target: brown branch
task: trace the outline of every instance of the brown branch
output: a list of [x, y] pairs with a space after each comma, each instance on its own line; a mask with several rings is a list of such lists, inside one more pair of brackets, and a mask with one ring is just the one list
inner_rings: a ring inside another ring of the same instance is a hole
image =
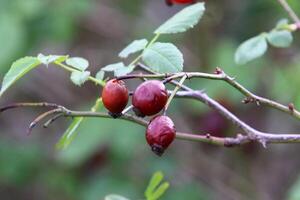
[[[184, 91], [177, 92], [177, 96], [192, 98], [202, 102], [210, 107], [214, 109], [230, 121], [237, 127], [242, 129], [247, 135], [247, 140], [260, 142], [265, 148], [268, 143], [300, 143], [300, 134], [278, 134], [262, 132], [255, 129], [250, 126], [241, 120], [223, 106], [213, 99], [208, 96], [207, 94], [202, 91], [196, 91], [184, 85], [181, 87]], [[217, 79], [224, 80], [229, 83], [237, 83], [231, 78], [226, 78], [225, 73], [214, 74], [216, 75], [209, 74], [210, 79]], [[151, 73], [155, 73], [146, 66], [140, 63], [137, 65], [144, 70]], [[188, 75], [191, 79], [192, 75], [196, 76], [196, 74], [187, 73], [184, 73], [180, 76]], [[178, 82], [171, 79], [170, 83], [176, 85], [180, 85]], [[205, 73], [197, 73], [198, 78]], [[238, 89], [240, 85], [232, 84]], [[243, 89], [242, 91], [248, 91]], [[204, 78], [207, 76], [203, 76]], [[240, 143], [242, 142], [237, 142]]]
[[29, 134], [31, 133], [33, 128], [41, 121], [45, 118], [53, 114], [60, 113], [62, 113], [63, 109], [57, 108], [58, 109], [54, 109], [46, 112], [40, 115], [31, 122], [27, 130], [27, 135], [31, 135]]
[[64, 116], [62, 113], [60, 113], [51, 118], [46, 122], [43, 124], [44, 129], [45, 128], [48, 128], [49, 126], [50, 125], [58, 119]]
[[[183, 90], [176, 93], [176, 97], [188, 98], [200, 101], [217, 111], [230, 121], [236, 126], [242, 129], [247, 135], [238, 135], [235, 137], [224, 138], [211, 136], [210, 134], [199, 135], [177, 132], [175, 137], [178, 139], [193, 141], [199, 141], [228, 147], [240, 145], [248, 142], [255, 141], [260, 142], [265, 148], [268, 143], [300, 143], [300, 134], [278, 134], [262, 132], [253, 128], [241, 120], [223, 106], [202, 91], [194, 90], [174, 80], [175, 79], [185, 76], [189, 78], [198, 77], [217, 80], [222, 80], [227, 82], [247, 97], [254, 99], [254, 102], [267, 105], [282, 111], [287, 112], [298, 118], [300, 116], [298, 111], [296, 111], [292, 105], [286, 106], [265, 98], [253, 94], [232, 78], [225, 74], [222, 70], [218, 70], [218, 74], [209, 74], [197, 72], [179, 73], [171, 75], [157, 74], [149, 69], [148, 67], [142, 64], [138, 64], [139, 67], [148, 72], [152, 73], [151, 78], [165, 78], [166, 81], [182, 89]], [[0, 112], [9, 109], [20, 107], [41, 107], [56, 108], [37, 117], [31, 124], [29, 130], [30, 130], [39, 122], [46, 117], [53, 114], [60, 114], [65, 117], [93, 117], [112, 118], [109, 114], [100, 112], [86, 111], [73, 111], [57, 104], [47, 103], [21, 103], [13, 104], [0, 108]], [[129, 121], [145, 126], [149, 123], [143, 119], [137, 117], [126, 113], [120, 117], [120, 119]], [[131, 78], [136, 77], [135, 75], [130, 75]], [[51, 120], [56, 119], [55, 115]], [[142, 78], [142, 74], [137, 77]], [[149, 77], [151, 75], [144, 75]]]
[[[254, 141], [260, 142], [265, 146], [269, 143], [300, 143], [300, 135], [286, 134], [280, 134], [266, 133], [258, 131], [249, 126], [231, 113], [215, 101], [211, 99], [205, 94], [200, 91], [180, 91], [176, 93], [178, 97], [190, 98], [202, 101], [211, 107], [216, 109], [230, 120], [236, 125], [245, 131], [247, 135], [238, 134], [237, 137], [224, 137], [226, 138], [212, 136], [211, 134], [194, 134], [178, 132], [176, 134], [177, 139], [190, 141], [203, 142], [220, 146], [230, 147], [237, 146]], [[42, 120], [47, 117], [53, 114], [56, 114], [52, 119], [59, 116], [68, 117], [93, 117], [108, 118], [112, 119], [112, 116], [107, 113], [102, 112], [84, 111], [76, 111], [70, 110], [60, 105], [56, 105], [60, 107], [46, 112], [38, 116], [29, 126], [28, 133]], [[123, 114], [119, 119], [128, 121], [144, 126], [148, 126], [148, 121], [130, 114]], [[32, 107], [33, 105], [38, 106], [42, 103], [31, 104], [21, 103], [22, 106], [26, 105]], [[206, 99], [205, 101], [202, 99]]]
[[[164, 82], [170, 82], [175, 85], [180, 87], [187, 91], [192, 91], [192, 89], [188, 90], [186, 86], [182, 86], [177, 82], [173, 80], [176, 79], [186, 76], [190, 79], [191, 78], [202, 78], [214, 80], [219, 80], [227, 82], [230, 85], [236, 89], [246, 97], [247, 98], [242, 101], [245, 103], [255, 103], [258, 105], [264, 105], [271, 108], [284, 112], [298, 119], [300, 119], [300, 113], [291, 103], [287, 105], [282, 104], [264, 97], [259, 96], [251, 92], [233, 78], [226, 74], [225, 72], [218, 68], [218, 73], [217, 74], [213, 74], [197, 72], [183, 72], [172, 74], [174, 75], [168, 74], [169, 75], [163, 74], [154, 74], [156, 75], [151, 77], [154, 78], [165, 78]], [[130, 78], [140, 78], [143, 76], [140, 74], [135, 75], [133, 74], [128, 76], [130, 76]], [[150, 71], [146, 68], [147, 72], [156, 73], [151, 71]], [[119, 78], [126, 78], [126, 76], [122, 77]], [[147, 76], [149, 75], [144, 75]]]
[[0, 108], [0, 113], [5, 111], [9, 109], [19, 108], [22, 107], [39, 107], [54, 108], [58, 108], [61, 106], [54, 103], [43, 102], [37, 103], [27, 102], [25, 103], [16, 103], [10, 104]]

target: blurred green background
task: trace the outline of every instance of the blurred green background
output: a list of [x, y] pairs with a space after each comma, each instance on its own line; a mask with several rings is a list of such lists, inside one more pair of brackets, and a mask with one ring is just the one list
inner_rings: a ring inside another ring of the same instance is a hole
[[[162, 200], [199, 200], [203, 199], [244, 200], [252, 199], [273, 200], [300, 200], [300, 162], [299, 156], [300, 145], [270, 145], [264, 150], [261, 145], [251, 144], [237, 148], [229, 149], [198, 143], [175, 141], [163, 157], [157, 157], [151, 152], [144, 139], [144, 128], [128, 122], [103, 119], [87, 119], [82, 125], [75, 140], [67, 150], [57, 151], [54, 146], [71, 120], [61, 119], [47, 129], [36, 128], [30, 137], [26, 136], [26, 129], [31, 120], [43, 110], [37, 109], [16, 109], [0, 115], [0, 200], [95, 200], [104, 199], [105, 194], [116, 193], [132, 199], [141, 199], [150, 177], [157, 170], [162, 170], [171, 186]], [[26, 0], [0, 0], [0, 74], [1, 80], [13, 61], [26, 55], [49, 54], [66, 54], [87, 58], [93, 67], [92, 71], [97, 72], [101, 67], [118, 61], [117, 53], [132, 40], [146, 37], [150, 39], [152, 31], [159, 25], [183, 7], [181, 6], [167, 7], [162, 0]], [[233, 59], [235, 50], [241, 42], [261, 32], [270, 30], [279, 19], [288, 17], [275, 0], [229, 0], [225, 1], [206, 0], [206, 13], [198, 26], [187, 33], [169, 37], [162, 37], [162, 41], [173, 41], [184, 54], [186, 71], [196, 71], [211, 72], [218, 66], [234, 77], [249, 89], [260, 95], [274, 99], [287, 104], [293, 102], [300, 109], [300, 63], [299, 32], [294, 33], [295, 41], [289, 49], [270, 49], [266, 56], [244, 66], [235, 66]], [[20, 80], [0, 101], [1, 105], [13, 102], [34, 102], [45, 101], [58, 103], [73, 109], [89, 109], [102, 90], [89, 82], [80, 88], [73, 85], [69, 80], [69, 74], [55, 67], [41, 67]], [[299, 122], [285, 114], [262, 107], [241, 104], [242, 96], [237, 92], [222, 82], [206, 80], [191, 80], [186, 83], [196, 89], [203, 89], [247, 123], [261, 130], [282, 133], [299, 133]], [[219, 136], [235, 135], [238, 130], [217, 113], [196, 102], [179, 99], [172, 104], [170, 114], [178, 130], [196, 133], [211, 132]], [[300, 2], [296, 0], [288, 1], [296, 12], [300, 15]], [[128, 81], [129, 87], [133, 90], [138, 82]]]

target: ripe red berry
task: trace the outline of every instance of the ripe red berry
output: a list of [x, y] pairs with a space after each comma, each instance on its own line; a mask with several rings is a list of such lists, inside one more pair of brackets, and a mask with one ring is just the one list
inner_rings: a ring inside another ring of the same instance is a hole
[[146, 81], [139, 85], [133, 94], [132, 103], [133, 104], [135, 113], [139, 116], [150, 116], [156, 114], [161, 111], [164, 107], [167, 101], [168, 97], [167, 91], [164, 84], [160, 81], [156, 80], [152, 80], [150, 81]]
[[146, 133], [146, 138], [147, 142], [151, 147], [152, 151], [159, 156], [161, 156], [164, 152], [167, 147], [171, 144], [175, 137], [176, 132], [174, 124], [172, 120], [167, 116], [162, 115], [158, 115], [151, 120], [147, 128]]
[[128, 91], [126, 87], [124, 82], [120, 80], [113, 79], [109, 81], [108, 81], [104, 87], [102, 93], [102, 100], [105, 107], [109, 110], [113, 117], [117, 117], [123, 110], [126, 106], [129, 98]]
[[165, 0], [166, 4], [170, 6], [172, 6], [174, 4], [191, 4], [196, 3], [196, 0]]

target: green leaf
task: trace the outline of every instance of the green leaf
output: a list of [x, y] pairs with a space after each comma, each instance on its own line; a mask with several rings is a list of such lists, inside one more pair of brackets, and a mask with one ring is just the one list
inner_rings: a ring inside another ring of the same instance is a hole
[[19, 79], [31, 70], [38, 66], [38, 65], [42, 63], [35, 57], [24, 57], [14, 62], [9, 70], [4, 77], [2, 84], [2, 86], [0, 92], [0, 97], [2, 96], [5, 91]]
[[293, 36], [292, 36], [291, 32], [290, 32], [286, 30], [278, 31], [274, 30], [274, 31], [269, 32], [267, 37], [268, 41], [272, 46], [281, 48], [285, 48], [290, 46], [293, 40]]
[[61, 55], [50, 55], [46, 56], [42, 54], [39, 54], [37, 57], [41, 63], [45, 64], [46, 65], [47, 65], [53, 62], [64, 62], [68, 57], [69, 56]]
[[82, 122], [84, 118], [82, 117], [75, 117], [72, 122], [66, 131], [60, 139], [58, 143], [56, 144], [56, 148], [59, 149], [64, 149], [68, 147], [71, 142], [72, 142], [76, 135], [75, 132], [78, 128]]
[[98, 71], [95, 78], [101, 81], [103, 81], [105, 73], [105, 71], [101, 70], [99, 71]]
[[299, 175], [293, 184], [289, 189], [287, 193], [287, 198], [284, 199], [291, 200], [299, 200], [300, 198], [300, 178]]
[[196, 4], [189, 6], [185, 8], [181, 11], [168, 20], [157, 29], [156, 29], [154, 33], [157, 34], [172, 34], [177, 33], [184, 32], [189, 29], [194, 27], [199, 21], [203, 15], [203, 14], [205, 10], [204, 3], [196, 3]]
[[126, 58], [131, 54], [135, 53], [144, 49], [148, 43], [149, 42], [145, 39], [139, 39], [141, 40], [136, 40], [131, 43], [126, 47], [119, 53], [119, 57], [124, 58]]
[[112, 71], [114, 72], [114, 76], [120, 76], [125, 75], [133, 71], [134, 67], [135, 66], [125, 66], [123, 62], [121, 62], [112, 64], [106, 66], [101, 69], [103, 71]]
[[89, 63], [86, 59], [79, 57], [71, 57], [73, 58], [69, 58], [66, 60], [66, 64], [67, 64], [79, 70], [83, 71], [87, 69], [89, 65]]
[[[84, 118], [82, 117], [75, 117], [72, 122], [66, 131], [65, 131], [63, 135], [57, 143], [56, 146], [57, 149], [66, 149], [73, 140], [74, 139], [76, 135], [76, 131], [77, 131], [81, 123], [83, 122]], [[92, 112], [96, 112], [99, 108], [103, 106], [102, 99], [103, 98], [98, 98], [95, 103], [93, 107], [91, 109]]]
[[72, 72], [71, 77], [70, 77], [73, 83], [76, 85], [80, 86], [87, 81], [90, 75], [90, 72], [89, 71], [85, 71], [81, 72], [77, 71], [76, 72]]
[[148, 200], [151, 197], [155, 190], [159, 185], [163, 179], [163, 177], [164, 177], [162, 172], [158, 171], [159, 172], [155, 172], [152, 177], [149, 183], [145, 192], [145, 196]]
[[288, 25], [289, 21], [288, 19], [284, 18], [282, 19], [281, 19], [277, 22], [276, 27], [276, 29], [279, 29], [285, 26], [286, 25]]
[[265, 34], [262, 34], [255, 37], [249, 39], [242, 43], [238, 48], [235, 54], [235, 62], [238, 64], [245, 64], [250, 61], [255, 59], [263, 55], [266, 51], [268, 46], [267, 45]]
[[107, 195], [104, 200], [130, 200], [122, 196], [114, 194], [109, 194], [111, 195]]
[[101, 70], [106, 71], [114, 71], [121, 68], [125, 67], [124, 63], [120, 62], [118, 63], [116, 63], [108, 65], [102, 68]]
[[114, 75], [117, 77], [126, 75], [133, 71], [135, 67], [136, 66], [124, 66], [124, 67], [117, 69], [114, 71]]
[[161, 43], [157, 42], [145, 49], [142, 56], [143, 61], [153, 70], [157, 72], [164, 73], [166, 73], [179, 72], [183, 70], [183, 62], [184, 62], [182, 53], [180, 52], [176, 46], [170, 43]]
[[166, 191], [169, 187], [169, 183], [165, 182], [159, 186], [152, 195], [150, 199], [152, 200], [156, 200], [160, 198]]

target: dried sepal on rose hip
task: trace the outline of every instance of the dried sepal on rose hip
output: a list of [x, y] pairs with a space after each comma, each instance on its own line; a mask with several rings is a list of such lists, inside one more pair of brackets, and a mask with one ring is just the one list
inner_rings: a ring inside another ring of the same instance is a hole
[[146, 131], [146, 138], [147, 142], [150, 146], [153, 152], [159, 156], [161, 156], [168, 147], [173, 141], [175, 139], [176, 131], [173, 121], [167, 116], [163, 115], [158, 115], [153, 118], [148, 125]]
[[167, 91], [164, 84], [160, 81], [156, 80], [149, 80], [151, 81], [146, 81], [139, 85], [133, 93], [132, 102], [134, 109], [133, 109], [137, 116], [143, 117], [146, 116], [150, 116], [156, 114], [162, 110], [166, 104], [167, 102], [168, 96]]
[[129, 96], [127, 88], [125, 84], [122, 80], [113, 79], [109, 81], [108, 81], [104, 87], [102, 93], [102, 100], [105, 107], [114, 118], [119, 117], [126, 106], [128, 102]]

